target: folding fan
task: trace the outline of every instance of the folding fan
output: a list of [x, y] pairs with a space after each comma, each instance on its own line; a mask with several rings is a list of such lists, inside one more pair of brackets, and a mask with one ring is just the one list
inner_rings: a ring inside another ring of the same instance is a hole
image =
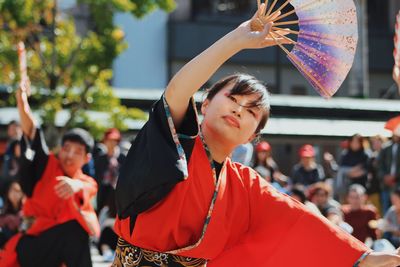
[[[260, 24], [264, 24], [269, 21], [273, 21], [274, 23], [270, 36], [275, 39], [278, 37], [288, 39], [294, 46], [290, 51], [276, 40], [280, 48], [286, 53], [288, 58], [299, 71], [310, 83], [321, 96], [329, 98], [336, 93], [348, 74], [353, 63], [355, 53], [358, 39], [357, 19], [355, 6], [352, 0], [286, 0], [283, 4], [276, 8], [278, 0], [274, 0], [269, 5], [267, 0], [265, 2], [264, 10], [260, 10], [260, 0], [258, 0], [259, 12], [258, 17], [252, 21], [251, 26], [253, 30], [260, 28]], [[297, 35], [297, 42], [279, 33], [279, 29], [292, 34]], [[288, 25], [298, 25], [299, 30], [284, 29], [280, 27]], [[291, 4], [294, 9], [286, 13], [281, 14], [281, 10], [287, 6]], [[281, 21], [294, 13], [297, 16], [298, 20]]]

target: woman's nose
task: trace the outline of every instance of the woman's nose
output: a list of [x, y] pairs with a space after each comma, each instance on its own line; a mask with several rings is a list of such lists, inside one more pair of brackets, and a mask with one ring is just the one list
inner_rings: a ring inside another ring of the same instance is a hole
[[239, 117], [241, 117], [241, 113], [243, 108], [241, 105], [236, 105], [233, 110], [233, 114], [234, 114]]

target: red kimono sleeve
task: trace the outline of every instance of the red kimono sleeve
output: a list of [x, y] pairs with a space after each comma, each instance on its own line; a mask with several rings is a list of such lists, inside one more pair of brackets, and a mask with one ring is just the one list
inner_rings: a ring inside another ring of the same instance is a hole
[[325, 219], [316, 216], [311, 213], [300, 203], [285, 195], [278, 192], [271, 186], [258, 177], [251, 169], [243, 170], [243, 182], [248, 185], [250, 212], [250, 222], [249, 229], [238, 244], [220, 254], [217, 258], [209, 262], [209, 267], [220, 266], [272, 266], [287, 267], [291, 266], [312, 267], [352, 267], [356, 262], [368, 249], [364, 244], [338, 228]]
[[96, 181], [92, 178], [88, 176], [84, 176], [77, 178], [82, 181], [84, 188], [74, 196], [80, 199], [81, 205], [78, 207], [76, 207], [80, 214], [77, 219], [84, 227], [87, 232], [91, 235], [99, 237], [100, 235], [100, 228], [98, 220], [91, 203], [92, 198], [96, 195], [98, 187]]
[[78, 178], [83, 184], [84, 188], [79, 192], [75, 195], [78, 197], [82, 200], [82, 207], [85, 208], [90, 206], [91, 208], [91, 199], [96, 195], [98, 188], [96, 181], [92, 178], [87, 176], [82, 177]]

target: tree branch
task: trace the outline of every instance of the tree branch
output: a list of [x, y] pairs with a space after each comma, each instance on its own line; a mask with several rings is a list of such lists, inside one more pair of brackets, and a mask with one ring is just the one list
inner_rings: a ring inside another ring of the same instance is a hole
[[38, 53], [42, 68], [45, 72], [45, 74], [49, 77], [50, 77], [50, 73], [47, 67], [47, 64], [45, 64], [45, 58], [40, 48], [40, 44], [39, 47], [37, 47], [32, 39], [33, 37], [31, 36], [26, 39], [29, 46]]
[[76, 49], [72, 52], [70, 57], [67, 63], [63, 66], [62, 65], [61, 71], [59, 77], [63, 77], [65, 73], [67, 73], [73, 65], [75, 62], [76, 57], [80, 49], [81, 49], [84, 38], [82, 38]]
[[74, 119], [76, 114], [80, 109], [84, 109], [88, 107], [90, 105], [89, 104], [86, 99], [87, 93], [88, 93], [90, 89], [94, 84], [93, 82], [89, 82], [85, 81], [85, 87], [81, 95], [81, 98], [79, 102], [75, 102], [75, 105], [72, 105], [71, 109], [70, 107], [71, 112], [70, 113], [70, 117], [62, 129], [62, 132], [65, 132], [71, 125]]
[[53, 45], [51, 60], [51, 72], [49, 77], [50, 79], [50, 90], [52, 90], [56, 89], [59, 78], [59, 75], [58, 78], [55, 72], [55, 69], [57, 61], [56, 40], [56, 35], [55, 30], [56, 32], [56, 26], [57, 6], [57, 0], [54, 0], [54, 5], [52, 8], [52, 18], [53, 18], [51, 26], [51, 38], [50, 40]]

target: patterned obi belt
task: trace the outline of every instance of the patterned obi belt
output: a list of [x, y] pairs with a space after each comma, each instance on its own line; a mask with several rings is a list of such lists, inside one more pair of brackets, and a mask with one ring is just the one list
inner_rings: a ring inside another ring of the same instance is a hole
[[144, 249], [131, 245], [121, 238], [119, 238], [117, 245], [114, 262], [113, 261], [112, 267], [205, 267], [207, 262], [206, 260], [164, 253], [156, 252]]

